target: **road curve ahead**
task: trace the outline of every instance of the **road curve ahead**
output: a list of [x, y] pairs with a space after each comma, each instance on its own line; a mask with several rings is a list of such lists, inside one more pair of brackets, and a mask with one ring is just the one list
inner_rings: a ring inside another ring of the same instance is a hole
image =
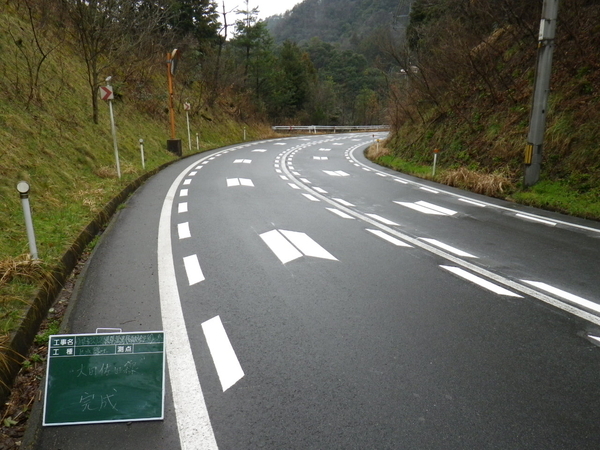
[[118, 327], [126, 331], [165, 330], [168, 373], [165, 421], [50, 427], [42, 429], [37, 449], [257, 449], [596, 449], [600, 444], [600, 343], [600, 290], [598, 286], [600, 227], [597, 223], [523, 207], [409, 177], [371, 164], [362, 154], [375, 136], [362, 133], [285, 138], [247, 143], [183, 159], [150, 179], [128, 202], [109, 227], [95, 251], [83, 278], [72, 320], [72, 333], [94, 332], [97, 327]]

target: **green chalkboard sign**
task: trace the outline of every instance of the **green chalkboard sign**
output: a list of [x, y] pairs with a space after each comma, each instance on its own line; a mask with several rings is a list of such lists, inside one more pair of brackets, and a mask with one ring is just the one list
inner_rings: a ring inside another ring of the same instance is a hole
[[161, 420], [164, 416], [164, 386], [165, 380], [164, 331], [127, 333], [55, 335], [49, 337], [49, 344], [43, 422], [43, 426], [150, 420]]

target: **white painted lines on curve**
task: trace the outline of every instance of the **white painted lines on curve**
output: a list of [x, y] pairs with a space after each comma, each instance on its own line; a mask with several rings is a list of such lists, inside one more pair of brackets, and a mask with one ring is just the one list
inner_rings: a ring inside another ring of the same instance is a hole
[[354, 207], [355, 205], [340, 198], [334, 198], [332, 199], [339, 203], [343, 205], [343, 206], [350, 207]]
[[182, 202], [178, 204], [178, 213], [184, 213], [188, 212], [188, 203], [186, 202]]
[[456, 211], [427, 202], [423, 201], [414, 202], [416, 203], [393, 201], [397, 204], [417, 211], [425, 214], [434, 215], [452, 216], [458, 213]]
[[434, 239], [426, 238], [422, 238], [420, 239], [430, 244], [434, 245], [458, 256], [473, 258], [477, 258], [478, 257], [446, 244]]
[[179, 223], [177, 229], [178, 227], [178, 235], [180, 240], [183, 239], [190, 238], [191, 234], [189, 226], [189, 222], [184, 222], [186, 223]]
[[237, 159], [232, 162], [235, 164], [251, 164], [252, 162], [252, 160], [248, 159]]
[[244, 373], [219, 316], [217, 316], [207, 321], [202, 323], [202, 328], [221, 383], [223, 393], [243, 377]]
[[190, 286], [194, 285], [201, 282], [205, 280], [205, 277], [202, 271], [197, 255], [194, 254], [183, 258], [185, 270], [188, 278], [188, 282]]
[[365, 214], [369, 217], [386, 225], [398, 226], [398, 224], [388, 219], [387, 219], [375, 214]]
[[179, 195], [181, 197], [187, 197], [188, 195], [188, 189], [181, 189]]
[[554, 287], [545, 283], [528, 280], [522, 280], [523, 282], [549, 293], [553, 295], [590, 310], [600, 313], [600, 305], [596, 303], [578, 296], [565, 291]]
[[459, 277], [471, 282], [487, 290], [495, 293], [500, 295], [512, 297], [522, 298], [522, 296], [514, 293], [502, 287], [488, 281], [465, 270], [458, 267], [450, 266], [440, 265], [441, 268], [454, 274]]
[[367, 229], [365, 230], [383, 239], [397, 246], [407, 247], [411, 247], [412, 249], [412, 246], [394, 237], [387, 234], [380, 230], [371, 229]]
[[328, 175], [338, 177], [344, 177], [349, 176], [349, 174], [341, 170], [334, 171], [324, 170], [322, 171]]
[[543, 219], [535, 216], [531, 216], [526, 214], [517, 213], [516, 216], [517, 217], [530, 221], [547, 225], [552, 226], [556, 226], [557, 224], [558, 223], [552, 221]]
[[320, 202], [320, 200], [312, 195], [311, 194], [303, 193], [302, 195], [309, 200], [313, 202]]
[[335, 208], [325, 208], [329, 211], [335, 214], [344, 219], [353, 219], [355, 218]]

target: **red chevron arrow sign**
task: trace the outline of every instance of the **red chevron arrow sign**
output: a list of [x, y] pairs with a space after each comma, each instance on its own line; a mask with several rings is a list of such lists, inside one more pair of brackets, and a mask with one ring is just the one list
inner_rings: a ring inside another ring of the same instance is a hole
[[114, 99], [114, 95], [112, 86], [100, 86], [99, 91], [100, 96], [102, 100], [108, 101]]

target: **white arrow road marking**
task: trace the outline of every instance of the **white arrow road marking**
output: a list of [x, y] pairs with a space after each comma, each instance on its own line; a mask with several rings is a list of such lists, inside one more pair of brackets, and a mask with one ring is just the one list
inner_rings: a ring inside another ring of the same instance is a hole
[[217, 316], [207, 321], [202, 323], [202, 328], [212, 357], [224, 392], [232, 386], [244, 376], [244, 373], [219, 316]]
[[179, 240], [183, 239], [190, 238], [191, 234], [189, 226], [189, 222], [184, 222], [186, 223], [179, 223], [178, 226], [178, 230]]
[[355, 218], [345, 213], [344, 212], [334, 208], [326, 208], [326, 209], [342, 218], [347, 219], [353, 219]]
[[183, 213], [188, 212], [188, 204], [187, 202], [183, 202], [178, 204], [178, 213]]
[[446, 244], [434, 239], [424, 238], [419, 238], [422, 240], [452, 253], [463, 257], [478, 258], [478, 257]]
[[282, 230], [273, 230], [259, 235], [267, 245], [280, 260], [284, 264], [304, 256], [308, 256], [337, 261], [337, 259], [311, 238], [304, 233]]
[[406, 243], [387, 234], [380, 230], [370, 229], [365, 229], [369, 232], [393, 244], [397, 246], [407, 247], [411, 247], [412, 249], [412, 246]]
[[551, 294], [559, 297], [588, 309], [592, 310], [596, 312], [600, 312], [600, 305], [596, 303], [565, 291], [554, 287], [545, 283], [528, 280], [521, 280], [524, 282], [533, 286], [537, 288], [545, 291]]
[[398, 226], [398, 224], [388, 219], [387, 219], [375, 214], [365, 214], [368, 216], [386, 225], [389, 225]]
[[463, 269], [457, 267], [440, 265], [440, 267], [483, 288], [490, 291], [500, 295], [521, 298], [523, 297], [488, 281], [482, 278], [472, 274], [468, 272]]
[[423, 201], [417, 201], [416, 204], [423, 207], [428, 208], [441, 213], [447, 215], [451, 216], [457, 214], [457, 212], [453, 210]]
[[254, 187], [254, 186], [253, 182], [249, 179], [241, 178], [230, 178], [232, 179], [227, 179], [227, 187], [245, 186], [250, 187]]
[[237, 159], [232, 162], [235, 164], [251, 164], [252, 160], [248, 159]]
[[280, 260], [284, 264], [294, 260], [303, 256], [298, 249], [293, 246], [279, 231], [275, 230], [259, 235], [267, 245]]
[[323, 172], [331, 176], [342, 177], [348, 176], [350, 175], [345, 172], [340, 170], [336, 171], [323, 170]]
[[309, 256], [331, 260], [337, 260], [337, 259], [311, 238], [304, 233], [284, 230], [279, 230], [285, 237], [291, 241], [293, 245], [301, 251], [304, 255]]

